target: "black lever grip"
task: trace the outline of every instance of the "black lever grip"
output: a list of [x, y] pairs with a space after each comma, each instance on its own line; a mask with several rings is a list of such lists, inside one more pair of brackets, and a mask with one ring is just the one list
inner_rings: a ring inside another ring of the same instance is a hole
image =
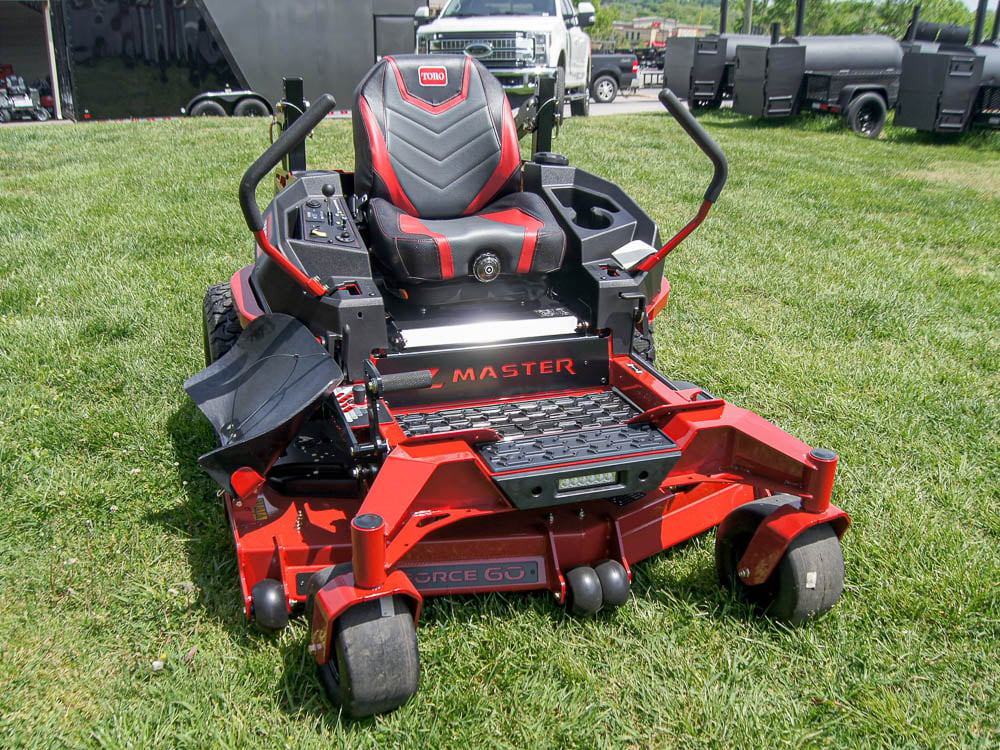
[[728, 174], [728, 161], [723, 151], [686, 107], [676, 97], [670, 89], [664, 88], [659, 93], [659, 100], [692, 139], [711, 161], [714, 167], [713, 177], [704, 196], [704, 200], [711, 203], [715, 203], [726, 182]]
[[239, 185], [239, 200], [244, 217], [251, 232], [258, 232], [264, 228], [262, 216], [256, 201], [256, 189], [261, 180], [319, 124], [334, 107], [336, 102], [332, 94], [324, 93], [291, 125], [280, 136], [246, 171]]
[[418, 370], [394, 374], [381, 374], [381, 393], [385, 393], [415, 389], [429, 388], [433, 383], [433, 378], [432, 373], [428, 370]]

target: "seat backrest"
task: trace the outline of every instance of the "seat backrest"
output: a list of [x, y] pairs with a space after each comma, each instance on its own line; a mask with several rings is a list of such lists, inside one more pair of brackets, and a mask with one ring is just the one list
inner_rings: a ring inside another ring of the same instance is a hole
[[452, 218], [472, 214], [494, 200], [520, 187], [520, 152], [513, 115], [501, 85], [481, 63], [465, 55], [408, 55], [382, 58], [356, 88], [353, 115], [355, 151], [355, 194], [384, 198], [403, 211], [420, 218]]

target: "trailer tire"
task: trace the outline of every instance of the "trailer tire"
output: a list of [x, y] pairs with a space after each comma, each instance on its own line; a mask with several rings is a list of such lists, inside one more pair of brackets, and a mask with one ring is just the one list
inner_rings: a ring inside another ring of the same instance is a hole
[[225, 117], [227, 113], [222, 105], [215, 101], [206, 99], [199, 102], [190, 108], [190, 117]]
[[882, 132], [887, 120], [887, 110], [885, 101], [880, 94], [873, 92], [866, 92], [857, 96], [849, 103], [844, 116], [847, 124], [853, 132], [866, 137], [875, 138]]
[[233, 111], [234, 116], [239, 117], [266, 117], [270, 115], [270, 111], [263, 101], [255, 98], [246, 98], [239, 101], [236, 105]]
[[791, 542], [771, 576], [763, 583], [754, 586], [744, 585], [736, 568], [761, 522], [781, 506], [799, 499], [789, 495], [778, 495], [773, 497], [748, 503], [738, 507], [728, 514], [718, 528], [715, 548], [717, 572], [722, 585], [732, 590], [737, 598], [774, 619], [796, 626], [821, 615], [833, 607], [841, 597], [844, 581], [844, 563], [839, 539], [830, 524], [822, 524], [807, 529]]
[[50, 119], [50, 115], [48, 111], [43, 107], [39, 107], [34, 110], [33, 113], [37, 121], [42, 122], [48, 121]]
[[242, 325], [232, 295], [230, 283], [224, 282], [208, 287], [203, 300], [203, 340], [206, 366], [210, 365], [229, 351], [242, 333]]
[[602, 74], [591, 84], [591, 93], [595, 101], [599, 103], [606, 104], [613, 102], [617, 95], [619, 90], [619, 86], [613, 77], [606, 74]]

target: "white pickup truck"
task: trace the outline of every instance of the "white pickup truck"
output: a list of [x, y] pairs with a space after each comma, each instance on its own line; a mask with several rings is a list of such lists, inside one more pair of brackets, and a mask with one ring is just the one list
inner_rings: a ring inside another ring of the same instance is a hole
[[[432, 22], [428, 6], [421, 6], [416, 10], [417, 36], [417, 53], [436, 54], [467, 54], [481, 61], [504, 87], [515, 110], [534, 96], [539, 78], [549, 76], [556, 78], [556, 102], [569, 100], [574, 117], [589, 113], [590, 40], [584, 29], [594, 25], [596, 12], [592, 2], [582, 2], [575, 9], [571, 0], [449, 0]], [[561, 113], [561, 105], [555, 111]]]

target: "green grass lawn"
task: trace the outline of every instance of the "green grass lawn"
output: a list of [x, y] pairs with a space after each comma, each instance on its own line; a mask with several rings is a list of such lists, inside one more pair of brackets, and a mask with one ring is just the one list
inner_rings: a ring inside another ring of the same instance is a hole
[[[0, 128], [0, 746], [463, 747], [997, 747], [1000, 733], [1000, 135], [979, 134], [941, 141], [890, 128], [874, 142], [844, 133], [835, 119], [805, 118], [780, 128], [719, 111], [702, 119], [731, 159], [731, 181], [704, 227], [667, 259], [673, 299], [657, 323], [659, 367], [761, 414], [812, 445], [834, 448], [842, 457], [834, 500], [855, 519], [845, 541], [847, 584], [841, 605], [821, 620], [795, 631], [755, 618], [715, 584], [710, 533], [636, 566], [633, 598], [620, 611], [586, 620], [570, 618], [547, 594], [443, 598], [428, 600], [419, 633], [423, 672], [418, 697], [392, 715], [343, 723], [325, 699], [305, 647], [307, 629], [300, 618], [278, 639], [259, 635], [244, 619], [232, 543], [215, 486], [195, 465], [212, 436], [180, 387], [202, 364], [200, 305], [205, 288], [250, 261], [252, 247], [235, 199], [240, 174], [268, 143], [266, 122], [211, 120]], [[619, 181], [671, 236], [694, 214], [711, 168], [665, 114], [567, 121], [556, 142], [574, 164]], [[309, 145], [312, 166], [352, 167], [350, 125], [336, 120], [322, 125]]]

